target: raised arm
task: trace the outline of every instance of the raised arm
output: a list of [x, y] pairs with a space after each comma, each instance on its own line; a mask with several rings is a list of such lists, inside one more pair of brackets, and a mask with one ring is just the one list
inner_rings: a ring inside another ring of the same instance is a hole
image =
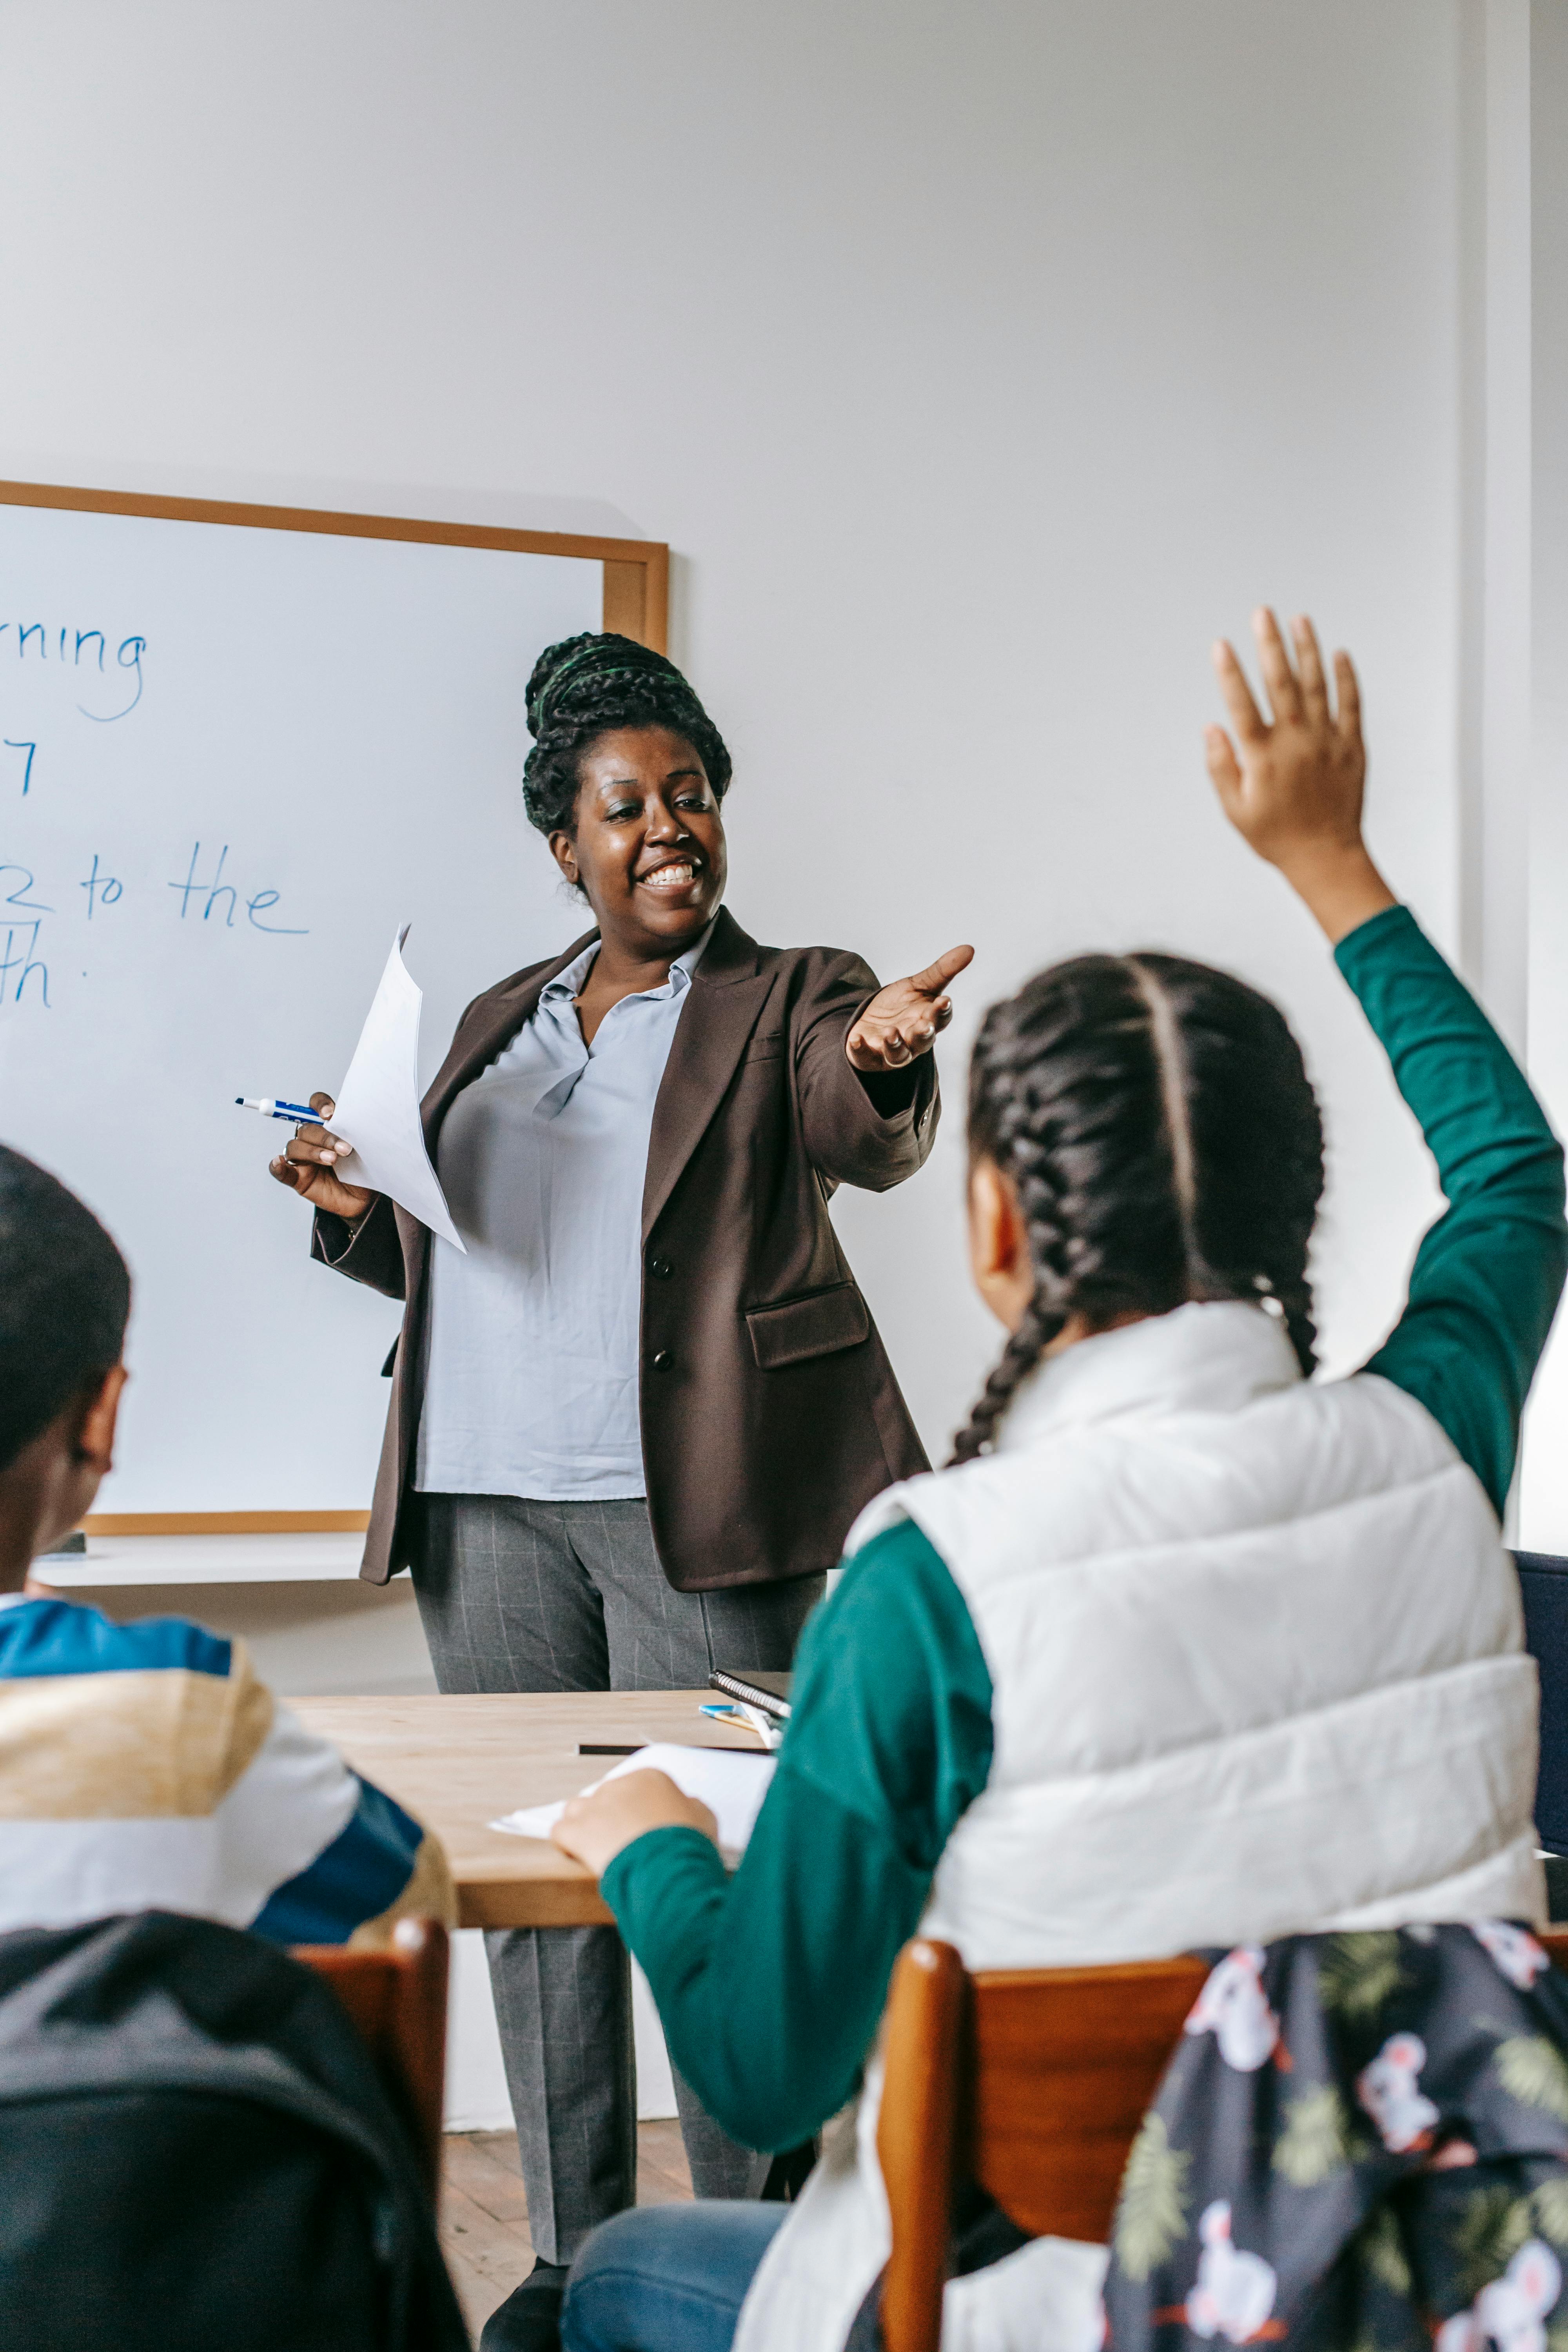
[[1513, 1474], [1522, 1409], [1568, 1268], [1562, 1150], [1525, 1078], [1487, 1017], [1382, 879], [1361, 838], [1365, 764], [1355, 675], [1347, 655], [1336, 655], [1337, 712], [1332, 710], [1310, 623], [1294, 623], [1295, 667], [1268, 613], [1255, 622], [1273, 719], [1262, 718], [1230, 646], [1216, 647], [1216, 667], [1237, 741], [1209, 730], [1208, 767], [1227, 814], [1254, 848], [1287, 877], [1335, 945], [1337, 961], [1389, 1056], [1395, 1079], [1432, 1151], [1447, 1207], [1421, 1242], [1400, 1322], [1364, 1369], [1397, 1383], [1426, 1407], [1480, 1479], [1500, 1517]]
[[1563, 1151], [1525, 1078], [1485, 1014], [1405, 908], [1396, 907], [1342, 939], [1335, 958], [1390, 1058], [1401, 1093], [1422, 1127], [1448, 1206], [1422, 1239], [1412, 1274], [1406, 1305], [1394, 1331], [1365, 1366], [1422, 1401], [1481, 1480], [1500, 1517], [1513, 1476], [1523, 1408], [1568, 1270]]

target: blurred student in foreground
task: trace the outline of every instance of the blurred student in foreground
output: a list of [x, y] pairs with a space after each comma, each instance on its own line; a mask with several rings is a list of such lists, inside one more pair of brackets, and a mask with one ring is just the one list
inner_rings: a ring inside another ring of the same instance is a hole
[[947, 2288], [943, 2352], [1147, 2352], [1214, 2337], [1295, 2347], [1556, 2343], [1568, 2306], [1568, 1991], [1530, 1929], [1545, 1916], [1535, 1837], [1536, 1691], [1512, 1564], [1500, 1539], [1523, 1403], [1564, 1280], [1563, 1155], [1504, 1044], [1373, 866], [1360, 832], [1364, 763], [1354, 671], [1338, 656], [1336, 709], [1309, 624], [1296, 624], [1294, 664], [1270, 614], [1258, 616], [1269, 719], [1226, 646], [1217, 662], [1234, 736], [1210, 730], [1207, 763], [1227, 817], [1317, 918], [1433, 1153], [1448, 1207], [1420, 1245], [1398, 1326], [1354, 1377], [1318, 1381], [1308, 1256], [1322, 1182], [1322, 1129], [1300, 1050], [1279, 1010], [1236, 977], [1162, 953], [1083, 956], [1043, 972], [986, 1016], [970, 1076], [969, 1246], [977, 1287], [1011, 1336], [946, 1469], [895, 1485], [860, 1517], [841, 1584], [805, 1630], [781, 1760], [739, 1872], [728, 1884], [708, 1816], [657, 1772], [624, 1776], [569, 1805], [554, 1836], [592, 1867], [658, 1999], [674, 2061], [730, 2133], [762, 2148], [798, 2144], [864, 2085], [795, 2205], [643, 2210], [606, 2222], [578, 2256], [563, 2314], [569, 2352], [829, 2352], [874, 2341], [889, 2219], [876, 2159], [877, 2030], [896, 1952], [919, 1925], [979, 1969], [1103, 1964], [1231, 1946], [1194, 2012], [1128, 2171], [1113, 2248], [1005, 2235]]
[[129, 1271], [114, 1242], [83, 1204], [39, 1166], [0, 1146], [0, 1929], [66, 1926], [123, 1912], [162, 1908], [248, 1928], [278, 1943], [383, 1943], [401, 1915], [455, 1917], [449, 1870], [437, 1841], [279, 1705], [253, 1673], [243, 1647], [174, 1617], [118, 1626], [100, 1612], [28, 1587], [29, 1564], [78, 1526], [111, 1465], [130, 1298]]

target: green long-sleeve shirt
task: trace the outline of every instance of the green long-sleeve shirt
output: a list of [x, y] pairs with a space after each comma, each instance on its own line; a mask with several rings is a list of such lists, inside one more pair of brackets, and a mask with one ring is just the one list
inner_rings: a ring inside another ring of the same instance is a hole
[[[717, 2119], [745, 2145], [773, 2149], [800, 2143], [849, 2096], [884, 2004], [894, 1958], [920, 1919], [936, 1864], [953, 1826], [986, 1784], [992, 1761], [991, 1682], [973, 1624], [952, 1577], [925, 1536], [907, 1521], [873, 1538], [848, 1564], [835, 1593], [808, 1623], [796, 1662], [793, 1712], [773, 1781], [739, 1871], [730, 1879], [712, 1843], [687, 1828], [655, 1830], [628, 1845], [604, 1874], [603, 1891], [652, 1986], [676, 2063]], [[1401, 1320], [1367, 1366], [1421, 1401], [1479, 1476], [1500, 1516], [1512, 1474], [1522, 1408], [1568, 1267], [1562, 1152], [1525, 1080], [1485, 1016], [1405, 908], [1394, 908], [1352, 932], [1335, 951], [1433, 1151], [1447, 1207], [1421, 1242]]]

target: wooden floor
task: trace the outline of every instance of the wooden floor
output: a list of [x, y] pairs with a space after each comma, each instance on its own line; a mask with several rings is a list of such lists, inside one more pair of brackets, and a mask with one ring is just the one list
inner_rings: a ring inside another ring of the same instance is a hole
[[[440, 2234], [454, 2283], [476, 2344], [484, 2321], [531, 2269], [533, 2258], [515, 2136], [510, 2131], [446, 2135]], [[690, 2179], [677, 2120], [643, 2121], [638, 2127], [638, 2204], [669, 2202], [691, 2197]]]

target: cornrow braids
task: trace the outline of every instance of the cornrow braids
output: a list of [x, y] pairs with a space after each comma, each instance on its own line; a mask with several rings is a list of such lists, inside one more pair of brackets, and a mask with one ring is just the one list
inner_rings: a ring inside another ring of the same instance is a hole
[[664, 726], [683, 738], [698, 751], [716, 798], [722, 798], [733, 772], [727, 747], [688, 680], [664, 656], [616, 633], [585, 633], [546, 648], [535, 665], [527, 688], [527, 719], [535, 740], [524, 764], [524, 807], [532, 824], [544, 834], [574, 831], [582, 752], [602, 733], [623, 727]]
[[1133, 960], [1168, 999], [1185, 1065], [1184, 1094], [1197, 1180], [1191, 1276], [1193, 1297], [1256, 1299], [1282, 1318], [1305, 1376], [1316, 1366], [1316, 1332], [1306, 1265], [1325, 1175], [1321, 1113], [1297, 1043], [1279, 1008], [1235, 978], [1178, 958], [1145, 954]]
[[1324, 1177], [1321, 1120], [1298, 1045], [1278, 1007], [1236, 977], [1184, 959], [1143, 952], [1127, 957], [1086, 955], [1048, 969], [985, 1016], [971, 1065], [968, 1129], [971, 1156], [989, 1158], [1014, 1183], [1026, 1223], [1035, 1293], [952, 1450], [953, 1465], [987, 1450], [1020, 1384], [1072, 1316], [1099, 1331], [1128, 1314], [1161, 1315], [1189, 1300], [1243, 1299], [1280, 1316], [1305, 1375], [1316, 1362], [1307, 1255]]

